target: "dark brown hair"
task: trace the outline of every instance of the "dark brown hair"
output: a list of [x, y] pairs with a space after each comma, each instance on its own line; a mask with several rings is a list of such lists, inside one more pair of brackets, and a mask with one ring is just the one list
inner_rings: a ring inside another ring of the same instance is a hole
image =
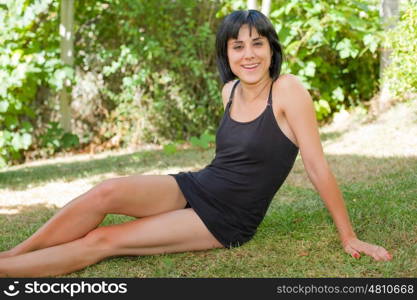
[[279, 41], [278, 36], [270, 20], [262, 13], [256, 10], [238, 10], [240, 11], [235, 11], [225, 17], [218, 29], [216, 36], [216, 55], [218, 71], [219, 71], [222, 82], [225, 83], [236, 78], [236, 75], [231, 70], [227, 55], [227, 42], [232, 38], [237, 39], [240, 28], [245, 24], [249, 25], [250, 35], [252, 31], [252, 27], [256, 28], [257, 32], [268, 40], [272, 53], [271, 65], [269, 69], [270, 77], [274, 80], [279, 77], [280, 72], [283, 59], [283, 55], [282, 48]]

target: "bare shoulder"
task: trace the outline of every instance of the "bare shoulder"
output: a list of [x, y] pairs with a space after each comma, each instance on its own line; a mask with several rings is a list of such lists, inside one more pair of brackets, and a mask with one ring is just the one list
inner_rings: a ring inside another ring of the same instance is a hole
[[288, 125], [298, 144], [304, 162], [308, 165], [308, 169], [310, 169], [320, 161], [323, 156], [322, 148], [320, 143], [320, 139], [314, 106], [311, 96], [302, 82], [298, 77], [291, 74], [286, 74], [279, 77], [274, 86], [273, 96], [275, 96], [275, 103], [278, 107], [284, 123]]
[[236, 80], [232, 80], [228, 82], [225, 84], [224, 85], [222, 89], [222, 99], [224, 108], [225, 110], [228, 101], [234, 84], [237, 80], [236, 78]]
[[300, 79], [296, 75], [290, 74], [283, 74], [273, 83], [273, 98], [277, 100], [278, 104], [279, 110], [284, 112], [291, 107], [294, 109], [298, 108], [312, 105], [312, 99], [310, 94]]
[[281, 74], [276, 81], [275, 80], [274, 86], [277, 85], [284, 86], [293, 85], [299, 83], [300, 81], [298, 77], [296, 75], [288, 73], [289, 74]]

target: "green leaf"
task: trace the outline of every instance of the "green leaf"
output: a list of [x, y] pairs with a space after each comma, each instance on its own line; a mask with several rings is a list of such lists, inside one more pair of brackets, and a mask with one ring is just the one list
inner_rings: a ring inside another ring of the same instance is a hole
[[70, 133], [66, 133], [62, 136], [61, 141], [62, 147], [65, 149], [71, 148], [79, 145], [79, 140], [78, 136]]
[[336, 50], [340, 51], [339, 52], [339, 54], [342, 59], [350, 57], [355, 58], [359, 52], [358, 50], [354, 48], [350, 39], [344, 38], [343, 40], [339, 42], [336, 46]]
[[365, 45], [369, 48], [372, 53], [375, 53], [376, 49], [377, 51], [378, 44], [378, 40], [374, 35], [368, 34], [364, 36], [363, 41]]
[[22, 138], [19, 133], [13, 133], [12, 135], [13, 137], [11, 143], [12, 148], [13, 146], [14, 151], [17, 151], [23, 148], [23, 142]]
[[315, 76], [316, 65], [315, 62], [311, 61], [309, 61], [304, 69], [304, 73], [306, 76], [313, 77]]
[[190, 140], [191, 144], [198, 147], [200, 146], [200, 141], [197, 137], [193, 136], [192, 136]]
[[215, 136], [211, 134], [205, 133], [201, 135], [201, 139], [208, 142], [214, 142], [215, 140]]
[[8, 102], [3, 100], [4, 101], [0, 101], [0, 113], [2, 113], [7, 112], [8, 106], [9, 108], [9, 104]]
[[351, 15], [347, 18], [350, 25], [354, 30], [364, 30], [364, 29], [366, 25], [366, 21], [363, 20], [354, 15]]
[[22, 49], [18, 49], [14, 51], [13, 52], [11, 58], [10, 64], [14, 66], [18, 66], [19, 64], [20, 58], [22, 57], [23, 53], [24, 53]]
[[282, 27], [279, 31], [279, 37], [281, 42], [282, 40], [283, 45], [287, 45], [291, 40], [292, 37], [290, 33], [290, 28], [286, 27], [287, 26], [282, 26]]
[[345, 15], [343, 12], [334, 10], [335, 11], [330, 11], [328, 14], [331, 20], [335, 23], [339, 23], [343, 24], [347, 22]]
[[274, 10], [270, 13], [270, 17], [275, 19], [276, 18], [282, 17], [280, 16], [285, 12], [286, 6], [281, 6], [279, 9], [275, 10]]
[[32, 137], [31, 135], [27, 133], [23, 133], [21, 137], [22, 148], [25, 150], [27, 150], [32, 143]]
[[324, 38], [323, 32], [322, 31], [318, 31], [314, 33], [309, 40], [309, 43], [315, 44], [319, 44], [323, 43], [325, 39]]
[[297, 6], [298, 2], [298, 0], [291, 0], [290, 3], [285, 6], [285, 15], [288, 15], [291, 11], [293, 7]]
[[16, 116], [12, 115], [6, 115], [5, 119], [5, 123], [7, 128], [12, 130], [16, 129], [19, 124], [19, 122]]
[[12, 134], [11, 132], [7, 130], [3, 130], [2, 132], [4, 141], [8, 142], [9, 141], [12, 139]]
[[33, 127], [32, 124], [26, 121], [23, 121], [22, 124], [22, 128], [27, 132], [31, 132], [33, 131]]
[[200, 140], [200, 147], [204, 148], [208, 148], [208, 141], [201, 139]]
[[68, 67], [65, 67], [58, 69], [54, 72], [52, 77], [49, 79], [49, 83], [58, 90], [62, 90], [67, 79], [71, 79], [74, 75], [74, 71], [72, 68]]
[[337, 88], [333, 90], [332, 94], [332, 98], [337, 100], [337, 101], [341, 102], [343, 101], [345, 97], [344, 96], [343, 89], [341, 87], [337, 87]]
[[320, 101], [314, 101], [314, 104], [315, 110], [318, 116], [319, 121], [320, 120], [327, 116], [331, 111], [331, 109], [327, 101], [323, 99], [318, 100]]

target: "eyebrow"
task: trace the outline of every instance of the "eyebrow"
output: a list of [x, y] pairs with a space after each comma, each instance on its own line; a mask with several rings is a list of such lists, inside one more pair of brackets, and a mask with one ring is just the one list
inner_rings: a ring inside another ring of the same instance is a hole
[[[264, 39], [265, 38], [260, 36], [256, 38], [251, 39], [253, 40], [251, 41], [256, 41]], [[239, 43], [239, 44], [244, 42], [239, 40], [235, 40], [231, 43], [235, 44]]]

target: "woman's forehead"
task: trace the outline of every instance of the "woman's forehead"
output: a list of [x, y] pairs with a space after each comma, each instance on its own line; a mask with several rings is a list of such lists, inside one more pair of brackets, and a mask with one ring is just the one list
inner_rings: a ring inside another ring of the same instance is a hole
[[228, 39], [228, 42], [232, 42], [248, 40], [257, 40], [265, 38], [259, 34], [255, 27], [252, 26], [251, 31], [248, 25], [245, 24], [241, 26], [241, 27], [236, 38], [232, 37]]
[[254, 37], [259, 37], [259, 34], [255, 26], [250, 26], [247, 24], [243, 24], [240, 28], [238, 32], [238, 39], [244, 37], [248, 37], [248, 36], [253, 38]]

